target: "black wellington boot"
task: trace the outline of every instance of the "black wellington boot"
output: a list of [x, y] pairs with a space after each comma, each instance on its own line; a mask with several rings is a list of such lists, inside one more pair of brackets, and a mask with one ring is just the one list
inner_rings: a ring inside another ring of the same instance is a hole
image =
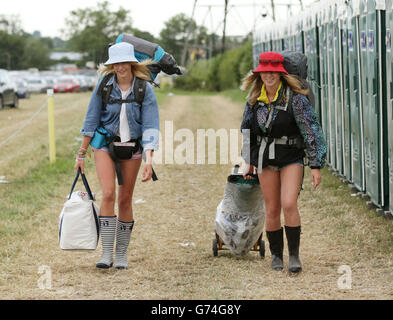
[[288, 268], [289, 272], [295, 273], [299, 273], [302, 269], [302, 265], [300, 260], [299, 257], [300, 235], [301, 231], [301, 226], [293, 227], [291, 227], [285, 226], [285, 231], [287, 239], [289, 256], [289, 263]]
[[283, 235], [283, 228], [280, 229], [275, 231], [266, 231], [267, 236], [269, 243], [269, 247], [272, 255], [272, 259], [271, 268], [274, 270], [279, 271], [283, 270], [283, 250], [284, 246]]

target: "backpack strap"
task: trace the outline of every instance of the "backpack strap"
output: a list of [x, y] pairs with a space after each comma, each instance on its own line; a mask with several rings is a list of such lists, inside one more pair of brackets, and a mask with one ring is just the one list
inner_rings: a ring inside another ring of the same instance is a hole
[[107, 85], [107, 84], [109, 80], [113, 75], [114, 74], [109, 73], [108, 74], [104, 76], [97, 91], [97, 95], [100, 95], [102, 98], [102, 109], [103, 111], [106, 110], [106, 106], [109, 100], [110, 94], [112, 90], [113, 86], [114, 85]]
[[136, 77], [134, 85], [134, 99], [110, 99], [110, 95], [113, 88], [113, 84], [107, 85], [108, 81], [114, 75], [110, 73], [105, 76], [101, 82], [97, 92], [102, 98], [102, 110], [106, 110], [107, 103], [117, 103], [121, 104], [122, 103], [126, 103], [137, 102], [142, 109], [142, 104], [145, 96], [146, 88], [146, 80]]
[[293, 114], [292, 104], [293, 102], [293, 96], [294, 94], [290, 87], [288, 85], [287, 90], [289, 91], [288, 94], [288, 100], [286, 106], [286, 111], [291, 114]]
[[[261, 104], [258, 102], [253, 106], [252, 110], [252, 114], [251, 131], [251, 137], [258, 137], [262, 136], [262, 131], [259, 126], [258, 124], [257, 115], [257, 111], [261, 108]], [[258, 138], [257, 139], [257, 143], [259, 143]]]
[[145, 95], [146, 89], [146, 85], [147, 81], [143, 79], [136, 77], [134, 85], [134, 94], [135, 100], [141, 107], [143, 102]]

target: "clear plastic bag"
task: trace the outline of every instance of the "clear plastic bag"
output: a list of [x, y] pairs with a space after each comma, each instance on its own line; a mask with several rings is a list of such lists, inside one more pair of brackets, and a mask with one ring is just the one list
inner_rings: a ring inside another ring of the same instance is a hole
[[242, 256], [249, 252], [255, 244], [262, 233], [265, 221], [265, 207], [263, 198], [258, 179], [255, 175], [252, 180], [247, 180], [243, 179], [242, 175], [235, 174], [229, 176], [225, 189], [223, 199], [218, 206], [215, 221], [215, 228], [216, 232], [220, 237], [225, 245], [228, 246], [232, 253], [238, 256]]

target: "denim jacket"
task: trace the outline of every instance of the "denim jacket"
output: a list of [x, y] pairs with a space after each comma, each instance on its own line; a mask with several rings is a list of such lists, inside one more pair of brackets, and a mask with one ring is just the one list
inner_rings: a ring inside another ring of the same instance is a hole
[[[145, 96], [141, 108], [137, 102], [127, 103], [126, 106], [127, 117], [132, 139], [142, 138], [141, 143], [144, 150], [158, 150], [159, 142], [159, 116], [158, 105], [154, 90], [151, 84], [147, 82]], [[94, 90], [89, 103], [83, 127], [80, 132], [84, 136], [88, 136], [93, 137], [95, 130], [99, 127], [103, 127], [112, 135], [117, 135], [120, 123], [120, 118], [121, 104], [107, 104], [105, 112], [102, 109], [102, 97], [97, 95], [97, 91], [103, 78], [103, 76], [97, 84]], [[120, 88], [115, 80], [115, 75], [108, 80], [108, 85], [113, 84], [113, 88], [111, 94], [111, 99], [122, 99]], [[135, 76], [131, 87], [131, 91], [127, 99], [134, 99], [133, 89], [135, 81]]]

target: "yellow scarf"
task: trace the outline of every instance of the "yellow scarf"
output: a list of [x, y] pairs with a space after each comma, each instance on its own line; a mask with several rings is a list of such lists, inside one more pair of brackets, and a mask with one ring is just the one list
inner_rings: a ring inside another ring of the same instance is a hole
[[[270, 103], [268, 98], [265, 86], [265, 84], [263, 84], [261, 91], [261, 95], [259, 96], [257, 100], [260, 101], [265, 102], [263, 103], [268, 104]], [[282, 83], [281, 80], [277, 90], [275, 94], [275, 96], [272, 102], [276, 101], [278, 97], [279, 93], [280, 90], [282, 86]]]

